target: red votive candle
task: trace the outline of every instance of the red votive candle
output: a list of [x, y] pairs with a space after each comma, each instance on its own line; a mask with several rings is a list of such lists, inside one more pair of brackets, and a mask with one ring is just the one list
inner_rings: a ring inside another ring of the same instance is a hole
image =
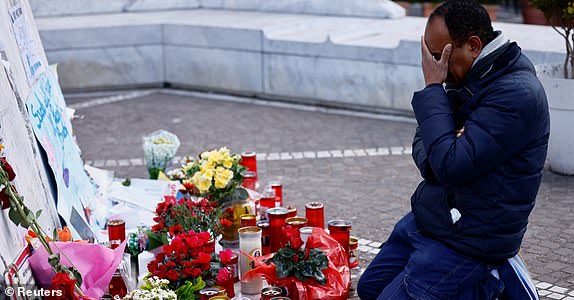
[[257, 180], [257, 173], [252, 171], [247, 171], [243, 172], [243, 177], [242, 186], [248, 189], [252, 190], [256, 190]]
[[290, 217], [285, 220], [286, 225], [289, 225], [294, 228], [298, 230], [303, 227], [306, 227], [308, 222], [306, 218], [298, 217]]
[[306, 217], [308, 221], [308, 226], [313, 227], [318, 227], [322, 229], [324, 229], [324, 207], [323, 203], [319, 202], [310, 202], [306, 204]]
[[281, 207], [283, 206], [282, 189], [282, 184], [278, 181], [274, 181], [270, 183], [271, 189], [272, 187], [275, 192], [275, 195], [276, 207]]
[[269, 220], [269, 228], [270, 248], [270, 252], [273, 253], [279, 250], [284, 242], [284, 236], [282, 230], [288, 215], [288, 209], [283, 207], [276, 207], [274, 208], [270, 208], [267, 212]]
[[245, 214], [240, 216], [240, 227], [256, 226], [256, 216], [252, 214]]
[[256, 222], [258, 227], [262, 229], [262, 247], [261, 252], [262, 250], [262, 255], [266, 255], [270, 253], [269, 250], [270, 245], [269, 234], [269, 222], [266, 220], [261, 220]]
[[249, 172], [250, 171], [257, 173], [257, 167], [256, 152], [243, 152], [241, 155], [242, 159], [241, 164], [247, 168]]
[[108, 226], [108, 234], [109, 238], [110, 246], [113, 249], [117, 248], [125, 239], [125, 221], [118, 219], [114, 220], [109, 220], [107, 224]]
[[297, 217], [297, 208], [293, 206], [290, 205], [285, 208], [287, 208], [289, 212], [288, 213], [288, 218], [292, 218]]
[[269, 208], [277, 207], [276, 206], [275, 196], [275, 192], [272, 188], [268, 187], [262, 194], [259, 203], [260, 213], [260, 217], [263, 219], [267, 219], [266, 213]]
[[341, 220], [330, 220], [328, 223], [328, 228], [331, 236], [344, 248], [348, 258], [350, 255], [350, 234], [352, 223], [351, 221]]

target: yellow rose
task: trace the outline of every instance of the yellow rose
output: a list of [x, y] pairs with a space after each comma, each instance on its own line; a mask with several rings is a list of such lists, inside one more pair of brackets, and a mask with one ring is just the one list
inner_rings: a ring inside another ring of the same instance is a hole
[[207, 192], [211, 186], [211, 177], [208, 178], [205, 176], [200, 172], [196, 172], [192, 178], [191, 179], [191, 180], [201, 193]]
[[216, 170], [215, 180], [215, 184], [216, 188], [222, 189], [226, 187], [231, 179], [233, 178], [233, 172], [229, 170], [222, 167], [218, 167]]
[[228, 157], [223, 160], [223, 166], [228, 169], [232, 167], [233, 161], [234, 160], [230, 157]]
[[215, 170], [213, 165], [209, 164], [206, 164], [201, 167], [200, 172], [203, 176], [211, 180], [214, 176], [214, 174]]

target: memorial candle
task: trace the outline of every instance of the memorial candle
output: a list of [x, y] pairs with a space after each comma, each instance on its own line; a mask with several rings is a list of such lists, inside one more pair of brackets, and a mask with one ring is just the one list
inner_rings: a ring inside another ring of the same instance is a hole
[[294, 228], [298, 230], [303, 227], [307, 226], [308, 223], [306, 218], [298, 217], [290, 217], [285, 220], [286, 225], [289, 225]]
[[269, 219], [269, 226], [270, 248], [270, 252], [273, 253], [280, 249], [285, 242], [283, 231], [282, 231], [289, 212], [287, 208], [281, 207], [276, 207], [268, 210], [267, 212]]
[[256, 152], [243, 152], [241, 155], [242, 159], [241, 164], [246, 167], [248, 171], [251, 171], [257, 173], [257, 169]]
[[278, 181], [273, 181], [270, 183], [271, 189], [272, 187], [275, 192], [275, 195], [276, 207], [282, 207], [283, 205], [282, 188], [282, 184]]
[[[239, 242], [241, 251], [254, 257], [261, 256], [261, 228], [250, 226], [248, 227], [243, 227], [238, 230], [239, 236]], [[241, 292], [244, 294], [259, 294], [262, 287], [262, 280], [260, 276], [256, 276], [253, 280], [249, 281], [241, 280]], [[254, 262], [245, 255], [241, 255], [239, 262], [240, 267], [241, 279], [243, 275], [254, 267]]]
[[351, 221], [341, 220], [330, 220], [328, 223], [328, 227], [331, 237], [337, 241], [344, 249], [348, 258], [350, 255], [350, 233], [352, 224]]
[[319, 202], [310, 202], [306, 204], [306, 217], [308, 221], [308, 226], [314, 227], [318, 227], [322, 229], [324, 228], [324, 207], [323, 203]]

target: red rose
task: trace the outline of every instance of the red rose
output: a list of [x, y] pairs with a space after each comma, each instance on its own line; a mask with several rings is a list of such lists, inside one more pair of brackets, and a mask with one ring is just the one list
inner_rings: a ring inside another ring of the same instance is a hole
[[227, 267], [222, 267], [219, 272], [217, 276], [216, 283], [223, 286], [224, 285], [231, 280], [233, 280], [233, 277], [230, 271]]
[[178, 279], [179, 277], [179, 273], [175, 270], [171, 270], [167, 272], [167, 278], [172, 281], [174, 281]]
[[163, 224], [159, 223], [152, 226], [152, 231], [158, 233], [156, 232], [161, 232], [163, 229], [164, 228]]
[[197, 268], [192, 268], [191, 272], [191, 276], [195, 278], [201, 276], [203, 272], [202, 271], [201, 269]]
[[228, 249], [219, 252], [220, 261], [225, 265], [227, 265], [231, 263], [231, 260], [234, 254], [232, 250]]
[[211, 239], [211, 234], [210, 236], [209, 232], [201, 232], [201, 234], [200, 232], [198, 236], [199, 238], [200, 239], [204, 241], [204, 243], [205, 243], [209, 242]]
[[11, 205], [9, 196], [5, 194], [5, 190], [1, 190], [3, 191], [0, 191], [0, 199], [1, 209], [4, 210], [10, 208]]
[[198, 254], [198, 259], [200, 264], [209, 264], [211, 260], [211, 255], [204, 252], [202, 252]]
[[232, 222], [226, 219], [220, 219], [220, 223], [221, 223], [223, 227], [231, 227], [233, 225]]
[[183, 229], [181, 225], [179, 224], [175, 225], [174, 225], [169, 228], [169, 233], [173, 236], [174, 236], [180, 233], [182, 230]]
[[13, 181], [14, 180], [16, 175], [13, 169], [9, 163], [7, 161], [5, 157], [0, 157], [0, 167], [6, 172], [9, 181]]
[[58, 272], [60, 273], [55, 274], [52, 280], [52, 288], [54, 289], [61, 290], [64, 294], [65, 298], [74, 298], [74, 292], [76, 280], [71, 279], [67, 273], [63, 272]]

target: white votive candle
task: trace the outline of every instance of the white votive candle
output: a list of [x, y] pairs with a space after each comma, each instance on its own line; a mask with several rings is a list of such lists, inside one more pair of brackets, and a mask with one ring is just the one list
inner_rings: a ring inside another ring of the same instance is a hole
[[[260, 227], [253, 226], [243, 227], [238, 230], [239, 236], [239, 242], [241, 251], [254, 257], [261, 256], [261, 235], [262, 231]], [[241, 292], [244, 294], [251, 294], [249, 295], [259, 294], [262, 288], [262, 281], [261, 276], [256, 276], [253, 280], [249, 281], [241, 280]], [[239, 261], [241, 278], [248, 271], [254, 268], [254, 262], [245, 255], [241, 255]]]

